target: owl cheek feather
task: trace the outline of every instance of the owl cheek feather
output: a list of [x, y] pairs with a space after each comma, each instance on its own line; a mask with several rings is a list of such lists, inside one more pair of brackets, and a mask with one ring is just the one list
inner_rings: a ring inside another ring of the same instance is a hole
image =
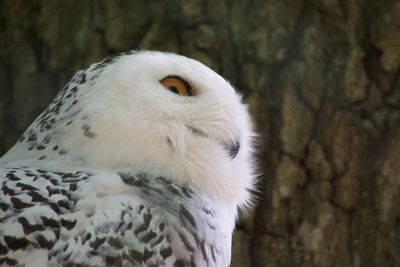
[[186, 130], [184, 125], [180, 123], [172, 122], [165, 122], [160, 124], [158, 128], [159, 132], [166, 141], [173, 152], [175, 154], [179, 156], [184, 156], [186, 152], [186, 144], [185, 140], [186, 136], [185, 131]]

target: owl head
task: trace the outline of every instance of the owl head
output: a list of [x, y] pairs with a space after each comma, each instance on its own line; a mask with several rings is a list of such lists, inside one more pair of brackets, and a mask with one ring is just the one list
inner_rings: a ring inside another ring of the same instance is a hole
[[213, 199], [236, 206], [242, 206], [249, 202], [249, 192], [254, 182], [252, 150], [253, 129], [249, 113], [240, 96], [228, 82], [209, 68], [195, 60], [175, 54], [146, 51], [128, 53], [93, 64], [86, 69], [78, 72], [58, 95], [53, 102], [35, 121], [28, 129], [17, 144], [1, 159], [2, 163], [19, 160], [35, 161], [39, 165], [61, 165], [65, 168], [124, 170], [147, 173], [155, 177], [164, 176], [181, 183], [186, 183], [197, 188]]

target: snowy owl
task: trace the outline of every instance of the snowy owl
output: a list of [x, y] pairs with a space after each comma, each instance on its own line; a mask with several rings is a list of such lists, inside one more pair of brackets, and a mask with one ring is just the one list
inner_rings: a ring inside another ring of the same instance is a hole
[[248, 205], [254, 182], [252, 155], [252, 125], [246, 106], [229, 83], [209, 68], [192, 59], [169, 53], [143, 51], [128, 53], [102, 60], [76, 73], [48, 107], [23, 134], [19, 140], [0, 160], [0, 265], [35, 266], [229, 266], [231, 257], [231, 241], [238, 209]]

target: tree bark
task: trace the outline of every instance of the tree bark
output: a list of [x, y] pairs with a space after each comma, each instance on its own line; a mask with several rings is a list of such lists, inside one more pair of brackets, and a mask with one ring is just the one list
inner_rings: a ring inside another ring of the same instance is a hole
[[196, 59], [208, 65], [226, 78], [243, 93], [253, 116], [259, 136], [259, 157], [261, 176], [257, 204], [251, 213], [243, 216], [234, 235], [232, 266], [299, 266], [303, 267], [400, 266], [400, 1], [344, 0], [220, 1], [39, 1], [1, 0], [0, 8], [0, 154], [5, 152], [77, 70], [105, 56], [131, 49], [149, 49], [176, 52]]

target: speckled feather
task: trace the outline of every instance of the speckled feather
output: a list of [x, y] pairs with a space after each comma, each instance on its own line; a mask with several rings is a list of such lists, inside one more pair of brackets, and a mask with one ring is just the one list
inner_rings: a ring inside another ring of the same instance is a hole
[[[11, 266], [228, 266], [230, 262], [231, 239], [238, 208], [247, 206], [250, 200], [249, 190], [253, 189], [254, 179], [252, 157], [252, 133], [250, 119], [240, 97], [224, 79], [197, 61], [173, 54], [143, 51], [133, 52], [102, 60], [76, 73], [45, 111], [34, 121], [17, 142], [0, 160], [0, 265]], [[159, 82], [162, 78], [171, 75], [179, 76], [193, 86], [195, 96], [187, 97], [178, 96], [166, 90]]]
[[24, 148], [28, 147], [26, 153], [32, 152], [35, 155], [37, 160], [52, 160], [58, 155], [64, 155], [67, 153], [66, 149], [57, 144], [57, 141], [52, 140], [52, 136], [58, 136], [51, 131], [57, 126], [60, 128], [60, 126], [64, 127], [64, 132], [69, 127], [74, 127], [77, 123], [81, 124], [80, 129], [86, 138], [94, 138], [95, 134], [91, 130], [87, 122], [89, 116], [81, 112], [82, 108], [78, 103], [79, 99], [83, 97], [87, 91], [95, 87], [97, 79], [107, 65], [112, 63], [117, 57], [112, 57], [101, 60], [97, 63], [93, 64], [88, 68], [77, 72], [66, 86], [59, 93], [48, 107], [33, 123], [22, 135], [18, 141], [20, 143], [25, 143]]
[[[231, 238], [227, 236], [221, 236], [216, 227], [216, 216], [211, 202], [189, 187], [173, 183], [164, 177], [153, 178], [140, 174], [135, 175], [120, 173], [99, 173], [85, 171], [67, 172], [54, 172], [28, 167], [24, 168], [2, 168], [0, 174], [3, 180], [1, 189], [3, 193], [0, 197], [0, 264], [46, 266], [46, 262], [51, 266], [218, 266], [225, 260], [215, 256], [225, 249], [219, 240]], [[106, 180], [111, 177], [115, 178], [111, 184]]]

